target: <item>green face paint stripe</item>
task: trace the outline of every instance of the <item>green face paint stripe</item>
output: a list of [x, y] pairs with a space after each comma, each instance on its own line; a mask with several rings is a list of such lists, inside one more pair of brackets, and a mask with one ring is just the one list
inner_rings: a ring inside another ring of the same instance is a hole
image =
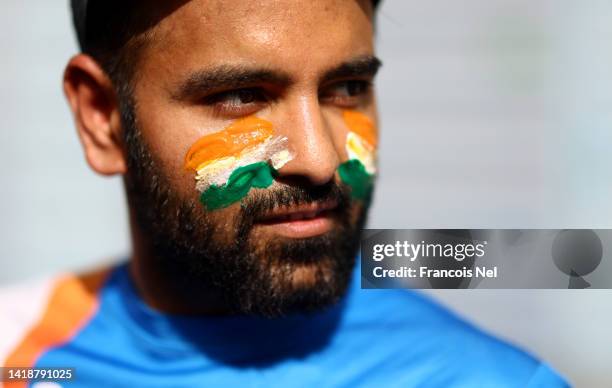
[[[227, 207], [234, 203], [239, 201], [247, 195], [251, 188], [268, 188], [273, 182], [274, 176], [277, 172], [266, 162], [258, 162], [236, 169], [230, 176], [227, 183], [220, 186], [212, 185], [200, 195], [200, 200], [210, 211]], [[350, 186], [352, 190], [351, 193], [354, 198], [362, 200], [367, 200], [370, 196], [373, 185], [373, 175], [367, 173], [363, 164], [358, 159], [353, 159], [341, 164], [338, 168], [339, 175], [343, 182]]]
[[373, 175], [367, 173], [363, 164], [358, 159], [352, 159], [341, 164], [338, 168], [339, 175], [343, 182], [350, 186], [352, 190], [351, 194], [354, 198], [362, 200], [367, 200], [371, 193], [373, 185]]
[[212, 210], [224, 208], [240, 200], [247, 195], [251, 188], [268, 188], [273, 182], [274, 169], [266, 162], [257, 162], [239, 168], [232, 172], [227, 182], [220, 186], [212, 185], [200, 195], [200, 201], [206, 206], [208, 210]]

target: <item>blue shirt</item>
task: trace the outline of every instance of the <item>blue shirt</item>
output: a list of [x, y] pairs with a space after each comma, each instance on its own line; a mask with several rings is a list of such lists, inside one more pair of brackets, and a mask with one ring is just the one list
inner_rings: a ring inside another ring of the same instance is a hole
[[[37, 352], [32, 367], [70, 366], [75, 368], [74, 380], [59, 383], [67, 387], [314, 387], [563, 387], [569, 385], [548, 366], [521, 350], [489, 335], [462, 320], [417, 292], [404, 290], [366, 290], [359, 287], [359, 272], [355, 273], [350, 289], [341, 303], [314, 314], [290, 316], [278, 319], [238, 316], [216, 317], [191, 317], [166, 315], [149, 308], [138, 295], [131, 280], [126, 263], [111, 269], [98, 285], [78, 288], [94, 295], [95, 302], [88, 311], [86, 299], [73, 305], [81, 312], [54, 313], [56, 317], [72, 317], [74, 329], [53, 334], [59, 339]], [[52, 317], [38, 324], [45, 326], [57, 319]], [[20, 350], [18, 345], [11, 359], [18, 360]], [[61, 305], [72, 306], [66, 299]], [[63, 299], [72, 293], [65, 290]]]

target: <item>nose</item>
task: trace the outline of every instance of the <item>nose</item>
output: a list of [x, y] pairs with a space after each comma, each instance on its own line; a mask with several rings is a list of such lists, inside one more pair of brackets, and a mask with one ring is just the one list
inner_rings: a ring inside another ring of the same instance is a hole
[[289, 140], [289, 146], [295, 158], [279, 170], [279, 176], [286, 178], [291, 177], [306, 180], [313, 185], [322, 185], [332, 180], [339, 164], [340, 158], [335, 144], [332, 130], [326, 122], [317, 97], [303, 96], [298, 98], [285, 113], [282, 122], [283, 133]]

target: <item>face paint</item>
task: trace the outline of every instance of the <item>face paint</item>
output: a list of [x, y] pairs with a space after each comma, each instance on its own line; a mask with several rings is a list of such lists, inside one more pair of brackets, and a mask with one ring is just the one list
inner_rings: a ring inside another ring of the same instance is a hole
[[341, 180], [352, 188], [352, 196], [357, 199], [366, 200], [369, 198], [373, 184], [373, 178], [376, 171], [376, 156], [377, 136], [376, 129], [372, 121], [364, 114], [354, 111], [343, 111], [344, 120], [349, 129], [346, 141], [346, 149], [349, 160], [341, 164], [338, 169]]
[[224, 208], [244, 198], [251, 188], [266, 188], [272, 184], [275, 171], [283, 166], [293, 158], [292, 154], [287, 148], [288, 141], [286, 137], [275, 136], [270, 122], [250, 116], [236, 121], [222, 131], [204, 136], [194, 143], [185, 156], [185, 169], [196, 171], [196, 189], [201, 193], [200, 200], [209, 210]]

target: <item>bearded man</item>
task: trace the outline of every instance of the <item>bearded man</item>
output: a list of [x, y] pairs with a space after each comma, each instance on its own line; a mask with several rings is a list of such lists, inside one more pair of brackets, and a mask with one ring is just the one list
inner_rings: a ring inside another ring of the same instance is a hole
[[170, 0], [160, 1], [72, 0], [72, 8], [81, 52], [70, 60], [64, 73], [64, 88], [88, 164], [101, 175], [123, 175], [129, 208], [133, 248], [128, 260], [94, 273], [66, 276], [12, 291], [12, 300], [28, 300], [11, 306], [25, 311], [2, 316], [3, 321], [20, 316], [20, 322], [5, 331], [4, 366], [12, 368], [74, 368], [67, 386], [186, 387], [231, 386], [371, 386], [484, 387], [566, 386], [552, 369], [524, 352], [478, 330], [414, 292], [361, 290], [355, 272], [357, 250], [375, 179], [378, 130], [373, 80], [381, 62], [375, 55], [373, 39], [376, 2], [361, 0], [288, 0], [268, 1]]

